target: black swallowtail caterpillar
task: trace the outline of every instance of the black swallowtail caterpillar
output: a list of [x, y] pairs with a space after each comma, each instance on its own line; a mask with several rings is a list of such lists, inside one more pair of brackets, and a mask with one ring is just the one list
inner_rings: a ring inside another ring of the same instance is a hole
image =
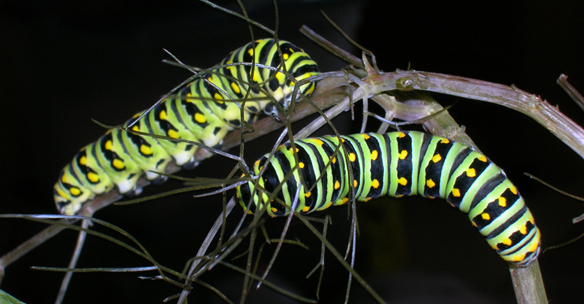
[[[295, 141], [295, 150], [289, 143], [279, 147], [268, 163], [267, 154], [255, 163], [253, 170], [256, 177], [264, 169], [263, 175], [238, 187], [237, 192], [240, 203], [244, 208], [251, 203], [250, 212], [263, 207], [270, 216], [286, 216], [290, 211], [289, 207], [298, 192], [298, 201], [296, 211], [302, 214], [323, 210], [333, 205], [343, 205], [350, 199], [353, 190], [356, 201], [366, 201], [384, 195], [398, 197], [417, 194], [427, 198], [444, 198], [453, 206], [468, 214], [472, 224], [486, 237], [488, 243], [504, 260], [517, 266], [525, 266], [537, 258], [540, 248], [540, 234], [533, 217], [516, 188], [508, 179], [503, 171], [483, 155], [462, 144], [440, 137], [417, 132], [392, 132], [384, 134], [357, 134], [341, 137], [342, 143], [339, 148], [339, 137], [310, 138]], [[270, 203], [268, 193], [273, 193], [281, 183], [281, 189]], [[287, 181], [283, 181], [293, 168], [297, 168]], [[284, 206], [278, 200], [288, 205]]]
[[[291, 101], [295, 83], [282, 72], [282, 58], [287, 71], [297, 82], [319, 73], [316, 63], [301, 49], [288, 42], [280, 40], [278, 45], [274, 39], [262, 39], [244, 46], [230, 53], [220, 64], [218, 68], [212, 69], [184, 87], [175, 95], [164, 100], [131, 128], [136, 131], [192, 141], [216, 148], [220, 146], [228, 132], [242, 125], [242, 120], [250, 123], [255, 122], [262, 111], [270, 115], [278, 112], [272, 101], [278, 101], [285, 107]], [[75, 214], [85, 202], [116, 187], [121, 194], [134, 195], [142, 191], [135, 185], [142, 175], [154, 183], [161, 183], [166, 178], [155, 172], [164, 172], [166, 166], [171, 160], [184, 168], [194, 168], [194, 155], [198, 147], [192, 144], [136, 135], [116, 129], [107, 132], [98, 140], [84, 147], [62, 171], [54, 189], [54, 196], [57, 207], [61, 213], [69, 215]], [[299, 93], [310, 96], [315, 88], [315, 83], [307, 83], [299, 87]], [[227, 102], [231, 99], [242, 99], [246, 96], [255, 100], [244, 102]], [[135, 115], [125, 123], [125, 128], [144, 112]], [[249, 79], [253, 63], [253, 79]], [[244, 105], [243, 119], [240, 108]]]

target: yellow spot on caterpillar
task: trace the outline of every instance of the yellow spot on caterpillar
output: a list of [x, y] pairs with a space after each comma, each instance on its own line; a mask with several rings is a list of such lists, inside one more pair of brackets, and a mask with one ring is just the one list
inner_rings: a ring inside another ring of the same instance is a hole
[[207, 120], [205, 116], [206, 115], [204, 115], [200, 113], [195, 113], [195, 114], [194, 118], [196, 122], [202, 124], [206, 122]]
[[99, 182], [99, 176], [96, 174], [92, 172], [90, 172], [87, 174], [87, 178], [90, 182], [95, 183]]
[[75, 196], [79, 196], [81, 193], [80, 189], [76, 187], [71, 187], [70, 190], [71, 195]]
[[112, 164], [116, 169], [120, 170], [124, 169], [124, 165], [123, 161], [122, 161], [119, 159], [114, 159], [114, 162], [113, 160]]
[[482, 213], [481, 216], [483, 220], [488, 221], [490, 220], [490, 215], [487, 213]]
[[294, 153], [297, 152], [295, 153], [299, 152], [299, 149], [298, 148], [294, 148], [290, 147], [289, 151], [291, 152], [289, 153]]
[[373, 198], [370, 197], [368, 197], [364, 199], [364, 202], [367, 202], [371, 200]]
[[511, 239], [507, 238], [508, 239], [504, 239], [503, 242], [504, 245], [511, 246], [512, 244], [512, 243]]
[[378, 180], [376, 179], [375, 178], [372, 182], [372, 187], [376, 189], [380, 186], [380, 184]]
[[460, 190], [456, 188], [453, 188], [451, 193], [453, 193], [451, 194], [455, 197], [460, 197], [461, 195]]
[[406, 150], [402, 150], [399, 155], [399, 157], [402, 161], [403, 160], [407, 157], [408, 153], [408, 151]]
[[[261, 79], [259, 74], [260, 73], [256, 71], [253, 76], [253, 81], [254, 81], [258, 83], [262, 80]], [[277, 78], [277, 75], [276, 76]]]
[[310, 211], [310, 207], [306, 206], [302, 209], [302, 212], [306, 213]]
[[527, 234], [527, 230], [526, 226], [522, 225], [524, 226], [521, 226], [519, 230], [521, 234], [525, 235]]
[[534, 252], [539, 246], [539, 242], [532, 242], [532, 245], [529, 250], [530, 252]]
[[311, 192], [307, 192], [306, 194], [305, 192], [305, 197], [308, 198], [311, 196]]
[[238, 85], [234, 82], [232, 82], [231, 85], [232, 90], [237, 94], [241, 93], [240, 92], [240, 89]]
[[398, 183], [403, 186], [406, 186], [408, 182], [406, 178], [402, 177], [400, 179], [399, 177]]
[[105, 149], [109, 151], [113, 150], [112, 149], [113, 144], [111, 140], [108, 140], [105, 145]]
[[302, 162], [299, 162], [298, 164], [300, 169], [303, 169], [305, 166], [306, 165]]
[[432, 188], [436, 186], [435, 182], [431, 179], [428, 179], [426, 183], [426, 184], [428, 188]]
[[134, 125], [132, 128], [133, 131], [139, 131], [139, 129], [137, 125]]
[[477, 224], [473, 221], [470, 223], [475, 227], [477, 227]]
[[340, 184], [339, 181], [335, 181], [334, 188], [336, 190], [338, 190], [340, 188]]
[[332, 163], [335, 164], [336, 164], [337, 159], [335, 158], [337, 157], [330, 157]]
[[276, 78], [280, 84], [283, 84], [285, 81], [286, 77], [284, 73], [279, 72], [276, 74]]
[[276, 209], [278, 208], [272, 207], [271, 208], [272, 213], [277, 213], [278, 210]]
[[517, 188], [515, 187], [511, 187], [510, 190], [514, 195], [517, 195], [518, 193]]
[[341, 205], [342, 205], [348, 202], [349, 199], [345, 197], [346, 198], [343, 198], [340, 204]]
[[159, 115], [159, 119], [164, 120], [166, 120], [167, 114], [166, 116], [166, 111], [164, 110], [162, 110]]
[[487, 162], [487, 158], [483, 155], [482, 155], [476, 159], [480, 160], [479, 161], [483, 162]]
[[168, 130], [168, 132], [167, 132], [169, 137], [174, 138], [179, 138], [179, 134], [174, 130]]
[[358, 186], [358, 181], [356, 180], [354, 180], [353, 185], [355, 188]]
[[253, 56], [254, 54], [254, 48], [250, 48], [248, 51], [249, 56]]
[[378, 156], [378, 151], [376, 150], [375, 150], [371, 152], [371, 158], [374, 162], [377, 158]]
[[355, 162], [356, 158], [356, 157], [355, 153], [349, 153], [349, 159], [351, 162]]
[[507, 206], [506, 201], [507, 200], [503, 197], [499, 197], [498, 200], [498, 202], [499, 206], [504, 207], [506, 207]]
[[325, 143], [321, 140], [319, 139], [318, 139], [314, 139], [314, 143], [321, 146]]
[[283, 55], [283, 59], [286, 60], [288, 60], [289, 56], [287, 53], [284, 53]]
[[442, 158], [440, 154], [436, 154], [432, 157], [432, 161], [435, 163], [436, 163], [442, 160]]
[[151, 148], [146, 145], [141, 145], [140, 148], [140, 153], [147, 156], [152, 155], [152, 151]]
[[406, 136], [406, 134], [402, 132], [399, 132], [398, 135], [399, 138], [402, 138]]
[[367, 134], [363, 134], [363, 138], [366, 140], [367, 140], [371, 137]]
[[444, 137], [441, 141], [442, 144], [446, 144], [450, 143], [449, 139], [445, 138]]
[[216, 92], [213, 96], [213, 97], [217, 103], [221, 103], [219, 104], [223, 103], [223, 96], [220, 94]]
[[82, 165], [86, 165], [86, 160], [87, 162], [86, 156], [82, 156], [79, 161], [80, 164]]
[[258, 167], [260, 163], [259, 159], [258, 161], [257, 159], [254, 164], [254, 167]]
[[476, 170], [474, 168], [470, 168], [466, 170], [466, 173], [468, 177], [476, 177]]

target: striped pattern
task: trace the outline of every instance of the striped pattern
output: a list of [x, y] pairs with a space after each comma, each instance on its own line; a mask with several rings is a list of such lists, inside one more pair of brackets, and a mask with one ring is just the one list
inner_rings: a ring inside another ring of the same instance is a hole
[[[265, 155], [254, 164], [254, 172], [256, 176], [265, 170], [261, 177], [239, 187], [237, 192], [240, 202], [244, 208], [251, 203], [250, 212], [263, 207], [270, 216], [286, 216], [290, 210], [279, 202], [290, 205], [299, 187], [299, 197], [296, 211], [303, 214], [323, 210], [334, 205], [343, 205], [353, 196], [359, 201], [365, 201], [385, 195], [396, 197], [407, 195], [418, 195], [429, 198], [443, 198], [469, 216], [472, 223], [486, 239], [488, 243], [505, 261], [524, 267], [537, 257], [540, 249], [540, 233], [535, 224], [533, 217], [516, 188], [507, 178], [504, 172], [483, 155], [462, 144], [444, 138], [417, 132], [393, 132], [384, 134], [357, 134], [341, 137], [344, 144], [340, 145], [337, 137], [310, 138], [294, 142], [295, 148], [287, 144], [280, 147], [269, 161]], [[269, 197], [270, 193], [277, 193], [272, 202]], [[284, 178], [295, 168], [289, 180]]]
[[[186, 86], [175, 95], [164, 100], [135, 125], [132, 130], [195, 142], [219, 149], [226, 134], [242, 125], [242, 121], [253, 124], [261, 113], [271, 115], [278, 114], [274, 102], [278, 102], [285, 107], [291, 102], [295, 82], [283, 73], [284, 68], [297, 82], [319, 73], [316, 63], [303, 51], [289, 42], [270, 39], [262, 39], [234, 51], [221, 62], [219, 68], [211, 69]], [[209, 158], [212, 154], [192, 144], [136, 135], [115, 129], [108, 132], [99, 139], [83, 148], [62, 171], [54, 189], [55, 202], [59, 211], [68, 215], [75, 214], [85, 202], [100, 194], [108, 192], [116, 188], [119, 192], [130, 196], [139, 194], [142, 190], [135, 185], [142, 175], [154, 183], [164, 182], [165, 178], [156, 172], [163, 172], [170, 161], [187, 169], [195, 167], [194, 156], [196, 152]], [[315, 88], [315, 83], [306, 83], [299, 88], [299, 93], [310, 96]], [[125, 128], [144, 112], [135, 115], [125, 123]], [[255, 98], [244, 103], [229, 101]]]

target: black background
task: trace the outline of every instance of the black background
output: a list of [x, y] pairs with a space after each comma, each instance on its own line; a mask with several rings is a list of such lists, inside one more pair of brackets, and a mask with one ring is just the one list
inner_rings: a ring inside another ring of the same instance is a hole
[[[160, 62], [165, 47], [186, 63], [205, 68], [219, 62], [227, 53], [250, 40], [245, 22], [194, 1], [4, 1], [0, 6], [0, 63], [1, 133], [0, 213], [55, 214], [51, 188], [60, 170], [82, 146], [98, 138], [104, 130], [91, 122], [91, 117], [112, 126], [147, 107], [190, 74]], [[482, 2], [470, 5], [468, 1], [361, 1], [280, 1], [280, 37], [303, 47], [319, 64], [322, 71], [337, 70], [346, 65], [297, 33], [303, 23], [347, 49], [352, 50], [319, 14], [322, 8], [352, 37], [375, 54], [382, 69], [390, 72], [396, 68], [438, 72], [506, 84], [540, 95], [581, 125], [584, 115], [555, 82], [560, 73], [569, 74], [571, 83], [584, 92], [583, 31], [583, 3], [567, 1]], [[409, 198], [387, 202], [383, 199], [359, 205], [361, 235], [358, 242], [357, 270], [392, 303], [511, 303], [515, 302], [507, 266], [489, 249], [464, 216], [441, 202]], [[460, 101], [450, 112], [487, 155], [505, 170], [524, 195], [542, 231], [544, 247], [557, 244], [583, 233], [582, 224], [572, 225], [570, 219], [584, 212], [583, 204], [559, 195], [522, 175], [527, 171], [580, 196], [583, 160], [542, 127], [526, 117], [500, 106], [446, 96], [433, 96], [444, 105]], [[138, 238], [159, 262], [178, 271], [195, 252], [221, 208], [218, 197], [201, 201], [187, 195], [125, 207], [107, 207], [95, 216], [119, 226]], [[53, 303], [62, 275], [28, 269], [31, 265], [66, 267], [75, 241], [75, 233], [67, 230], [7, 268], [1, 288], [27, 303]], [[131, 302], [156, 303], [181, 290], [161, 281], [138, 280], [136, 274], [75, 274], [65, 303]], [[566, 248], [542, 254], [540, 263], [549, 299], [554, 303], [570, 303], [581, 297], [584, 240]], [[294, 224], [289, 237], [298, 237], [310, 246], [310, 251], [286, 246], [268, 279], [305, 296], [315, 298], [316, 278], [303, 279], [319, 259], [319, 242], [299, 224]], [[147, 262], [108, 242], [90, 236], [81, 257], [78, 267], [123, 267], [148, 266]], [[45, 226], [24, 220], [2, 219], [0, 223], [0, 254], [4, 254]], [[328, 256], [320, 303], [340, 303], [343, 298], [347, 275], [332, 256]], [[220, 267], [202, 278], [237, 300], [243, 277]], [[345, 208], [334, 209], [330, 240], [344, 253], [349, 229]], [[250, 16], [273, 29], [274, 12], [270, 1], [244, 1]], [[223, 177], [230, 170], [225, 161], [213, 158], [185, 175]], [[198, 285], [190, 298], [205, 303], [221, 301]], [[270, 142], [248, 144], [249, 161], [269, 150]], [[249, 303], [274, 302], [273, 294], [263, 286]], [[358, 304], [371, 300], [355, 282], [351, 300]], [[278, 237], [283, 220], [267, 221], [271, 237]], [[179, 182], [170, 182], [162, 187], [149, 187], [148, 194], [178, 187]], [[217, 2], [236, 10], [232, 0]], [[336, 124], [350, 125], [345, 115]], [[274, 244], [263, 254], [266, 262]], [[269, 37], [257, 29], [255, 37]]]

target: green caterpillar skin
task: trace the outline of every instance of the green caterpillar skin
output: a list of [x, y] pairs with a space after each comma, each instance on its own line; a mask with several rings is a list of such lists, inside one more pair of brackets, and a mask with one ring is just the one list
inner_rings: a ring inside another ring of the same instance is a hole
[[[274, 39], [262, 39], [244, 46], [232, 52], [220, 63], [221, 67], [213, 69], [187, 85], [175, 95], [164, 100], [131, 128], [136, 131], [192, 141], [216, 148], [220, 147], [226, 134], [242, 125], [242, 121], [253, 123], [262, 113], [271, 114], [278, 113], [273, 102], [278, 102], [285, 106], [291, 101], [295, 83], [283, 73], [255, 65], [253, 79], [249, 79], [251, 64], [224, 66], [235, 63], [254, 63], [279, 69], [283, 59], [286, 71], [299, 81], [318, 74], [317, 64], [301, 49], [288, 42], [280, 40], [278, 45]], [[62, 171], [54, 189], [54, 197], [57, 208], [62, 214], [71, 215], [77, 213], [83, 203], [116, 188], [122, 194], [133, 196], [140, 193], [141, 189], [135, 184], [142, 175], [154, 183], [164, 182], [165, 178], [156, 172], [163, 173], [169, 161], [188, 169], [195, 166], [194, 157], [195, 151], [208, 157], [212, 154], [192, 144], [136, 135], [113, 128], [95, 142], [84, 147]], [[299, 86], [299, 92], [307, 96], [311, 95], [315, 88], [314, 82]], [[246, 97], [263, 99], [244, 102], [230, 102], [229, 99], [242, 99]], [[141, 111], [125, 123], [125, 128], [141, 115]], [[258, 84], [249, 89], [251, 83]], [[244, 110], [241, 118], [241, 106]]]
[[[296, 151], [288, 144], [279, 147], [268, 163], [267, 154], [255, 163], [253, 171], [256, 176], [265, 168], [264, 174], [257, 178], [257, 189], [253, 181], [237, 187], [237, 194], [241, 205], [245, 208], [250, 204], [250, 212], [263, 207], [270, 216], [286, 216], [291, 210], [277, 202], [269, 201], [268, 194], [273, 192], [282, 183], [281, 189], [275, 197], [290, 206], [299, 187], [299, 196], [296, 211], [305, 214], [344, 204], [350, 199], [352, 187], [357, 201], [365, 201], [385, 195], [396, 197], [407, 195], [418, 195], [428, 198], [444, 198], [453, 206], [468, 214], [470, 221], [486, 239], [489, 245], [506, 261], [522, 268], [537, 258], [540, 250], [540, 234], [533, 217], [516, 188], [508, 179], [504, 172], [483, 155], [462, 144], [444, 138], [417, 132], [393, 132], [384, 134], [356, 134], [342, 137], [343, 143], [335, 155], [335, 150], [339, 145], [339, 137], [310, 138], [295, 141]], [[288, 180], [284, 182], [285, 175], [297, 167]], [[352, 175], [348, 172], [351, 163]], [[300, 181], [302, 177], [305, 187]]]

